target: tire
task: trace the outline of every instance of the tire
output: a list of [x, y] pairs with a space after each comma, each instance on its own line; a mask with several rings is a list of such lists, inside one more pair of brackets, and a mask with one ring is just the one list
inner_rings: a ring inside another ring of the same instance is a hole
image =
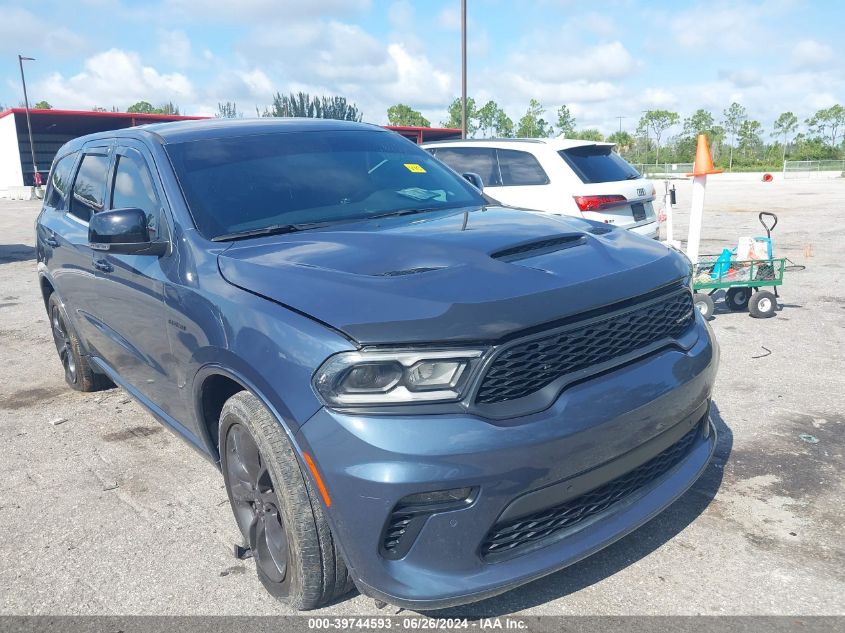
[[694, 293], [693, 299], [695, 308], [699, 311], [706, 320], [711, 318], [714, 312], [715, 307], [712, 299], [709, 295], [702, 293]]
[[732, 287], [727, 290], [726, 295], [725, 302], [732, 311], [743, 311], [747, 310], [752, 291], [749, 287]]
[[752, 317], [757, 318], [769, 318], [775, 315], [777, 308], [777, 301], [775, 295], [768, 291], [761, 290], [754, 293], [749, 302], [749, 311]]
[[293, 449], [280, 424], [255, 396], [247, 392], [239, 392], [227, 400], [222, 409], [219, 426], [221, 465], [228, 496], [236, 522], [255, 560], [259, 579], [270, 594], [297, 610], [307, 610], [319, 607], [346, 593], [354, 587], [345, 564], [336, 546], [319, 499], [309, 476], [304, 473]]
[[78, 337], [67, 319], [60, 300], [56, 294], [52, 293], [48, 300], [48, 313], [55, 346], [64, 370], [66, 382], [72, 389], [83, 392], [92, 392], [111, 386], [111, 382], [104, 376], [95, 372], [88, 359], [82, 352]]

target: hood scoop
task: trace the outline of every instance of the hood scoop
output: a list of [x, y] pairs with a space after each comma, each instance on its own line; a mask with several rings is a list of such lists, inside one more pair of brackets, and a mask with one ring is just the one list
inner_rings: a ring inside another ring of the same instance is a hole
[[581, 233], [569, 233], [553, 237], [526, 242], [491, 253], [490, 257], [504, 262], [512, 262], [578, 246], [586, 243], [586, 237]]
[[374, 276], [389, 277], [394, 277], [418, 274], [442, 269], [444, 267], [416, 267], [414, 268], [388, 271], [375, 274]]

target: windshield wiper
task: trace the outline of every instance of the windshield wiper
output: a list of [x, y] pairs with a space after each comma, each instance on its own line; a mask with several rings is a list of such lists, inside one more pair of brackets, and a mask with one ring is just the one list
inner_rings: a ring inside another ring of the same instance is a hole
[[392, 211], [370, 216], [365, 219], [372, 219], [388, 217], [411, 215], [440, 210], [453, 209], [457, 207], [441, 206], [436, 207], [404, 209]]
[[271, 225], [266, 227], [239, 232], [223, 234], [212, 238], [211, 241], [216, 242], [230, 241], [250, 238], [262, 236], [277, 235], [296, 232], [315, 228], [319, 228], [331, 224], [330, 222], [316, 222], [312, 223], [282, 224]]

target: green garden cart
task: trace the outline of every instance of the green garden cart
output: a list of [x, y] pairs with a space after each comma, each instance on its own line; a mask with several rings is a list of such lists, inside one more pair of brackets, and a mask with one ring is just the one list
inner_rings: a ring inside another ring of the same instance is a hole
[[[768, 258], [743, 260], [729, 259], [723, 255], [703, 255], [694, 266], [693, 288], [695, 305], [705, 318], [712, 317], [714, 310], [713, 295], [719, 290], [725, 290], [724, 301], [730, 310], [741, 311], [747, 310], [754, 318], [768, 318], [775, 315], [777, 308], [778, 287], [783, 281], [786, 259], [772, 257], [771, 232], [777, 224], [777, 217], [774, 213], [762, 212], [758, 216], [767, 234], [766, 238], [753, 238], [758, 241], [767, 242]], [[764, 216], [775, 219], [770, 226], [764, 221]]]

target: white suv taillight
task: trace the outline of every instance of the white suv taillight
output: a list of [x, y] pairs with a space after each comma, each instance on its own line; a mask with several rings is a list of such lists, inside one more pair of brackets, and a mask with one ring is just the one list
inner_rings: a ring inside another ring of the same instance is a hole
[[622, 206], [627, 204], [627, 199], [621, 195], [594, 195], [590, 196], [574, 196], [574, 200], [581, 211], [597, 211], [613, 207]]

